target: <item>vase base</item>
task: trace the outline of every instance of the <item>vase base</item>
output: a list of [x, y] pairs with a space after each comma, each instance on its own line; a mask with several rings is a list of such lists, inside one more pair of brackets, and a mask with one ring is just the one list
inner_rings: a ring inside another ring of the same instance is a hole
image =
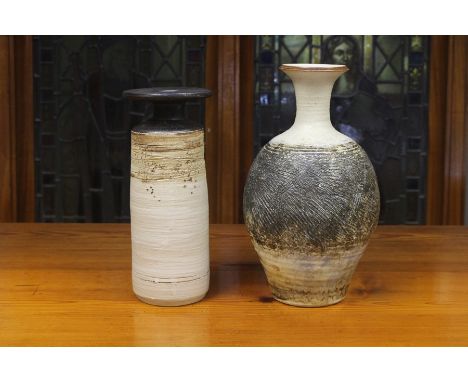
[[300, 301], [288, 300], [282, 299], [273, 295], [274, 298], [278, 301], [284, 304], [298, 307], [309, 308], [316, 308], [329, 306], [337, 304], [342, 301], [345, 297], [346, 296], [343, 296], [338, 299], [328, 300], [330, 301], [313, 302], [309, 303]]
[[167, 300], [150, 298], [137, 295], [136, 296], [139, 300], [147, 304], [158, 306], [172, 307], [192, 304], [198, 302], [203, 299], [206, 295], [206, 292], [201, 295], [189, 298], [178, 300]]

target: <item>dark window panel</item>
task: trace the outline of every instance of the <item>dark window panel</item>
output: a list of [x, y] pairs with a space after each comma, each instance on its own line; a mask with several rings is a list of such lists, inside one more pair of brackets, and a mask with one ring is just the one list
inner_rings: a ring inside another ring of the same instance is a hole
[[55, 148], [50, 148], [52, 147], [46, 148], [42, 147], [42, 148], [39, 154], [40, 154], [40, 161], [38, 164], [40, 163], [42, 168], [39, 172], [39, 174], [42, 172], [53, 172], [55, 169]]
[[421, 173], [421, 168], [420, 163], [421, 159], [419, 153], [407, 153], [406, 160], [406, 175], [409, 176], [419, 176]]
[[[407, 115], [408, 119], [406, 134], [408, 136], [423, 136], [426, 132], [427, 126], [424, 127], [424, 131], [423, 128], [422, 111], [420, 107], [408, 107], [407, 111]], [[425, 112], [427, 113], [427, 109]]]
[[421, 148], [421, 138], [419, 137], [409, 137], [407, 140], [407, 149], [410, 150], [420, 150]]
[[408, 96], [409, 104], [413, 105], [417, 105], [421, 104], [422, 99], [422, 95], [418, 93], [410, 93]]
[[[347, 65], [352, 69], [335, 84], [331, 104], [331, 119], [334, 127], [354, 139], [365, 149], [375, 168], [381, 192], [382, 204], [380, 222], [385, 224], [424, 223], [424, 206], [420, 200], [424, 198], [426, 168], [427, 131], [428, 47], [428, 36], [258, 36], [256, 54], [256, 108], [254, 148], [256, 152], [275, 135], [290, 127], [295, 117], [295, 101], [289, 79], [278, 70], [278, 66], [287, 62], [340, 63], [340, 50], [347, 51]], [[407, 215], [407, 198], [406, 191], [408, 186], [415, 191], [418, 200], [416, 210], [410, 210], [411, 220]], [[348, 84], [342, 87], [339, 81]], [[351, 87], [354, 92], [346, 92]], [[414, 177], [408, 181], [407, 176]]]
[[[139, 123], [152, 112], [145, 103], [127, 102], [122, 98], [122, 91], [131, 88], [158, 86], [204, 86], [204, 56], [205, 36], [35, 36], [34, 41], [34, 69], [36, 188], [37, 221], [104, 221], [129, 222], [130, 127]], [[203, 121], [203, 107], [199, 102], [187, 106], [187, 115], [191, 118]], [[55, 186], [53, 199], [42, 193], [51, 186]]]
[[[44, 132], [47, 131], [54, 131], [55, 121], [55, 106], [53, 102], [51, 103], [42, 103], [40, 106], [40, 110], [39, 114], [40, 118], [40, 122], [42, 123], [42, 129]], [[50, 127], [46, 128], [43, 124], [50, 123]]]
[[55, 174], [53, 173], [47, 173], [43, 172], [43, 185], [51, 185], [55, 183]]
[[406, 223], [416, 223], [418, 220], [419, 200], [418, 193], [416, 192], [408, 192], [406, 195]]
[[187, 79], [187, 86], [191, 86], [195, 87], [199, 85], [201, 82], [202, 74], [201, 69], [202, 71], [202, 66], [200, 65], [196, 65], [190, 64], [192, 65], [187, 65], [187, 75], [186, 73]]
[[406, 186], [407, 190], [414, 190], [418, 191], [419, 189], [419, 179], [417, 178], [407, 178], [406, 181]]
[[41, 138], [41, 143], [43, 147], [47, 147], [54, 146], [55, 144], [55, 135], [49, 134], [43, 134]]
[[43, 49], [41, 52], [40, 59], [42, 63], [49, 63], [53, 62], [53, 49]]
[[411, 54], [410, 52], [409, 59], [410, 63], [414, 65], [420, 65], [424, 64], [424, 54], [421, 52], [412, 52]]
[[406, 200], [400, 198], [396, 200], [385, 200], [381, 207], [385, 216], [385, 220], [386, 224], [401, 224], [401, 219], [402, 209], [403, 211], [407, 208], [405, 204]]
[[41, 84], [43, 89], [46, 88], [52, 88], [54, 85], [54, 70], [53, 64], [46, 64], [42, 62], [40, 68]]
[[410, 91], [419, 91], [421, 90], [423, 85], [422, 84], [423, 68], [419, 66], [411, 66], [409, 70], [409, 87]]
[[274, 92], [273, 91], [275, 86], [274, 79], [274, 70], [272, 67], [268, 66], [263, 66], [259, 68], [259, 82], [258, 80], [259, 88], [259, 92], [264, 93]]
[[46, 215], [50, 215], [54, 213], [55, 199], [55, 189], [53, 188], [44, 188], [43, 193], [43, 197], [42, 197], [44, 208], [44, 214]]
[[194, 62], [198, 62], [201, 61], [201, 52], [198, 50], [190, 50], [188, 53], [188, 61]]

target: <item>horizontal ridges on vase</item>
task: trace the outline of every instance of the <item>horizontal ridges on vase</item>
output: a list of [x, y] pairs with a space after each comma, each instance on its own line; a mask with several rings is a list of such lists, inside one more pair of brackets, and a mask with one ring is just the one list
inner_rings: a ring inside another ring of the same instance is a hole
[[189, 182], [179, 179], [166, 179], [162, 181], [150, 179], [144, 181], [135, 177], [130, 179], [130, 205], [131, 219], [133, 288], [138, 297], [148, 303], [159, 305], [180, 305], [197, 301], [207, 292], [209, 284], [209, 237], [208, 198], [206, 178], [203, 174]]
[[204, 135], [203, 130], [197, 130], [193, 131], [145, 133], [132, 131], [131, 138], [132, 142], [131, 155], [131, 176], [144, 180], [167, 180], [182, 179], [188, 181], [200, 175], [205, 173], [204, 150]]

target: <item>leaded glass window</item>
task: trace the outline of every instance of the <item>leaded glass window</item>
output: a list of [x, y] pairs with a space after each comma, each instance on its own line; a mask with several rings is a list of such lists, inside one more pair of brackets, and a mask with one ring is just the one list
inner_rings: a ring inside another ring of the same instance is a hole
[[[36, 203], [36, 220], [48, 222], [56, 221], [75, 222], [129, 222], [130, 128], [150, 113], [143, 103], [127, 103], [122, 97], [122, 91], [127, 89], [157, 86], [202, 86], [204, 82], [204, 54], [205, 38], [200, 36], [36, 36], [34, 40], [35, 143]], [[202, 103], [195, 102], [187, 105], [186, 115], [190, 118], [202, 121]]]
[[330, 112], [334, 127], [355, 140], [365, 149], [376, 170], [382, 199], [380, 224], [422, 224], [425, 220], [425, 207], [427, 136], [428, 71], [429, 37], [425, 36], [257, 36], [256, 41], [256, 74], [255, 93], [256, 97], [254, 143], [256, 152], [273, 137], [291, 126], [295, 117], [295, 98], [291, 81], [277, 68], [284, 63], [324, 63], [345, 64], [351, 69], [337, 81], [333, 90]]

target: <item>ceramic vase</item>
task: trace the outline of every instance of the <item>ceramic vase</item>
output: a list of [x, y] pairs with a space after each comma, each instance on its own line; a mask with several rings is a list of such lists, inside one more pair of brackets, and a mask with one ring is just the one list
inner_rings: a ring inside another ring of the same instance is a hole
[[202, 299], [208, 291], [209, 281], [209, 228], [208, 197], [204, 156], [204, 131], [202, 125], [184, 118], [184, 105], [187, 100], [207, 97], [211, 94], [210, 90], [198, 88], [150, 88], [124, 91], [124, 96], [135, 101], [149, 101], [153, 103], [153, 117], [132, 129], [131, 136], [131, 164], [130, 197], [132, 252], [132, 279], [134, 292], [139, 299], [150, 304], [164, 306], [175, 306], [193, 303]]
[[346, 66], [337, 65], [289, 64], [279, 68], [291, 78], [295, 90], [297, 110], [294, 124], [285, 132], [275, 137], [261, 149], [251, 168], [244, 191], [244, 218], [254, 246], [259, 256], [274, 297], [285, 304], [315, 307], [335, 304], [344, 298], [358, 262], [378, 221], [380, 202], [376, 176], [372, 165], [363, 149], [351, 139], [334, 129], [330, 121], [330, 101], [332, 88], [337, 78], [347, 70]]

